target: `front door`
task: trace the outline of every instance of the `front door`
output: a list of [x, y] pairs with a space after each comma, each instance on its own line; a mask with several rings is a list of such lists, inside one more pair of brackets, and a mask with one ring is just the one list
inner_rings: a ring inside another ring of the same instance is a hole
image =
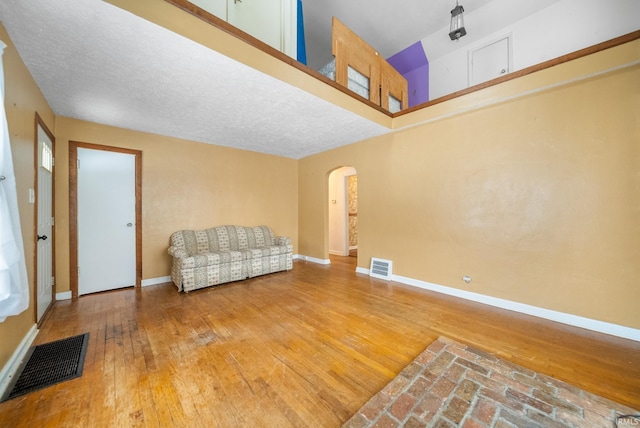
[[136, 238], [136, 155], [118, 151], [101, 150], [77, 147], [77, 249], [78, 271], [78, 294], [80, 295], [126, 287], [135, 286], [137, 281]]
[[37, 157], [38, 161], [37, 178], [37, 263], [36, 323], [40, 321], [52, 302], [53, 298], [53, 221], [52, 213], [53, 196], [53, 138], [37, 117]]

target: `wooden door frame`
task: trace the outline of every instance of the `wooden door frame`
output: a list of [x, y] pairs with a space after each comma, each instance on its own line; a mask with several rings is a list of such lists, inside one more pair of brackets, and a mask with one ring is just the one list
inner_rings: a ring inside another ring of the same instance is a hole
[[135, 207], [136, 229], [136, 273], [135, 288], [141, 288], [142, 274], [142, 151], [131, 149], [121, 148], [89, 143], [73, 141], [69, 141], [69, 216], [70, 262], [70, 287], [73, 299], [77, 299], [79, 295], [78, 266], [78, 230], [77, 223], [78, 219], [77, 204], [77, 196], [78, 173], [77, 168], [78, 148], [98, 150], [130, 154], [135, 156]]
[[[39, 192], [39, 156], [39, 150], [38, 127], [41, 127], [51, 142], [54, 161], [51, 173], [51, 209], [52, 215], [55, 219], [55, 137], [39, 114], [36, 111], [34, 122], [34, 184], [35, 204], [34, 208], [35, 212], [34, 219], [34, 275], [35, 279], [34, 306], [34, 319], [39, 327], [49, 311], [51, 304], [43, 314], [42, 318], [38, 322], [38, 237], [38, 216], [39, 200], [38, 196]], [[51, 261], [52, 265], [52, 275], [55, 279], [55, 220], [51, 232], [52, 257]], [[52, 296], [52, 303], [55, 302], [56, 285], [54, 281], [51, 288]]]

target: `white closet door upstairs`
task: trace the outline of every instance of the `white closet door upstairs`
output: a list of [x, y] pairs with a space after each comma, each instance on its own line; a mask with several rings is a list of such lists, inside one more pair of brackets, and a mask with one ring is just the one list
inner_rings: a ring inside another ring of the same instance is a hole
[[282, 15], [281, 0], [249, 0], [235, 1], [231, 0], [228, 5], [228, 22], [238, 28], [277, 49], [282, 51], [282, 36], [281, 25]]
[[190, 2], [263, 42], [293, 58], [297, 58], [297, 0], [190, 0]]
[[223, 20], [227, 20], [227, 0], [190, 0], [190, 2]]
[[509, 47], [510, 39], [506, 37], [474, 51], [470, 52], [470, 86], [482, 83], [504, 75], [510, 71], [510, 49]]

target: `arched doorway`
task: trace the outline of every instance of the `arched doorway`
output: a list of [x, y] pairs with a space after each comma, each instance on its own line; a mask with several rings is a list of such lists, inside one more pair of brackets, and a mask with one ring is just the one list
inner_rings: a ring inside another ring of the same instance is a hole
[[354, 167], [347, 166], [335, 169], [329, 174], [328, 183], [328, 215], [329, 225], [328, 229], [329, 239], [329, 254], [336, 256], [350, 256], [357, 257], [358, 236], [357, 173]]

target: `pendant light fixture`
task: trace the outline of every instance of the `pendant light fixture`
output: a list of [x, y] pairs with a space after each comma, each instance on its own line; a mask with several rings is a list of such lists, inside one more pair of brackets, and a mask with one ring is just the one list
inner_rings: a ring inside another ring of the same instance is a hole
[[463, 14], [464, 10], [463, 6], [459, 5], [457, 0], [456, 1], [456, 6], [451, 12], [451, 19], [450, 30], [449, 35], [452, 40], [458, 41], [462, 37], [467, 34], [464, 24]]

